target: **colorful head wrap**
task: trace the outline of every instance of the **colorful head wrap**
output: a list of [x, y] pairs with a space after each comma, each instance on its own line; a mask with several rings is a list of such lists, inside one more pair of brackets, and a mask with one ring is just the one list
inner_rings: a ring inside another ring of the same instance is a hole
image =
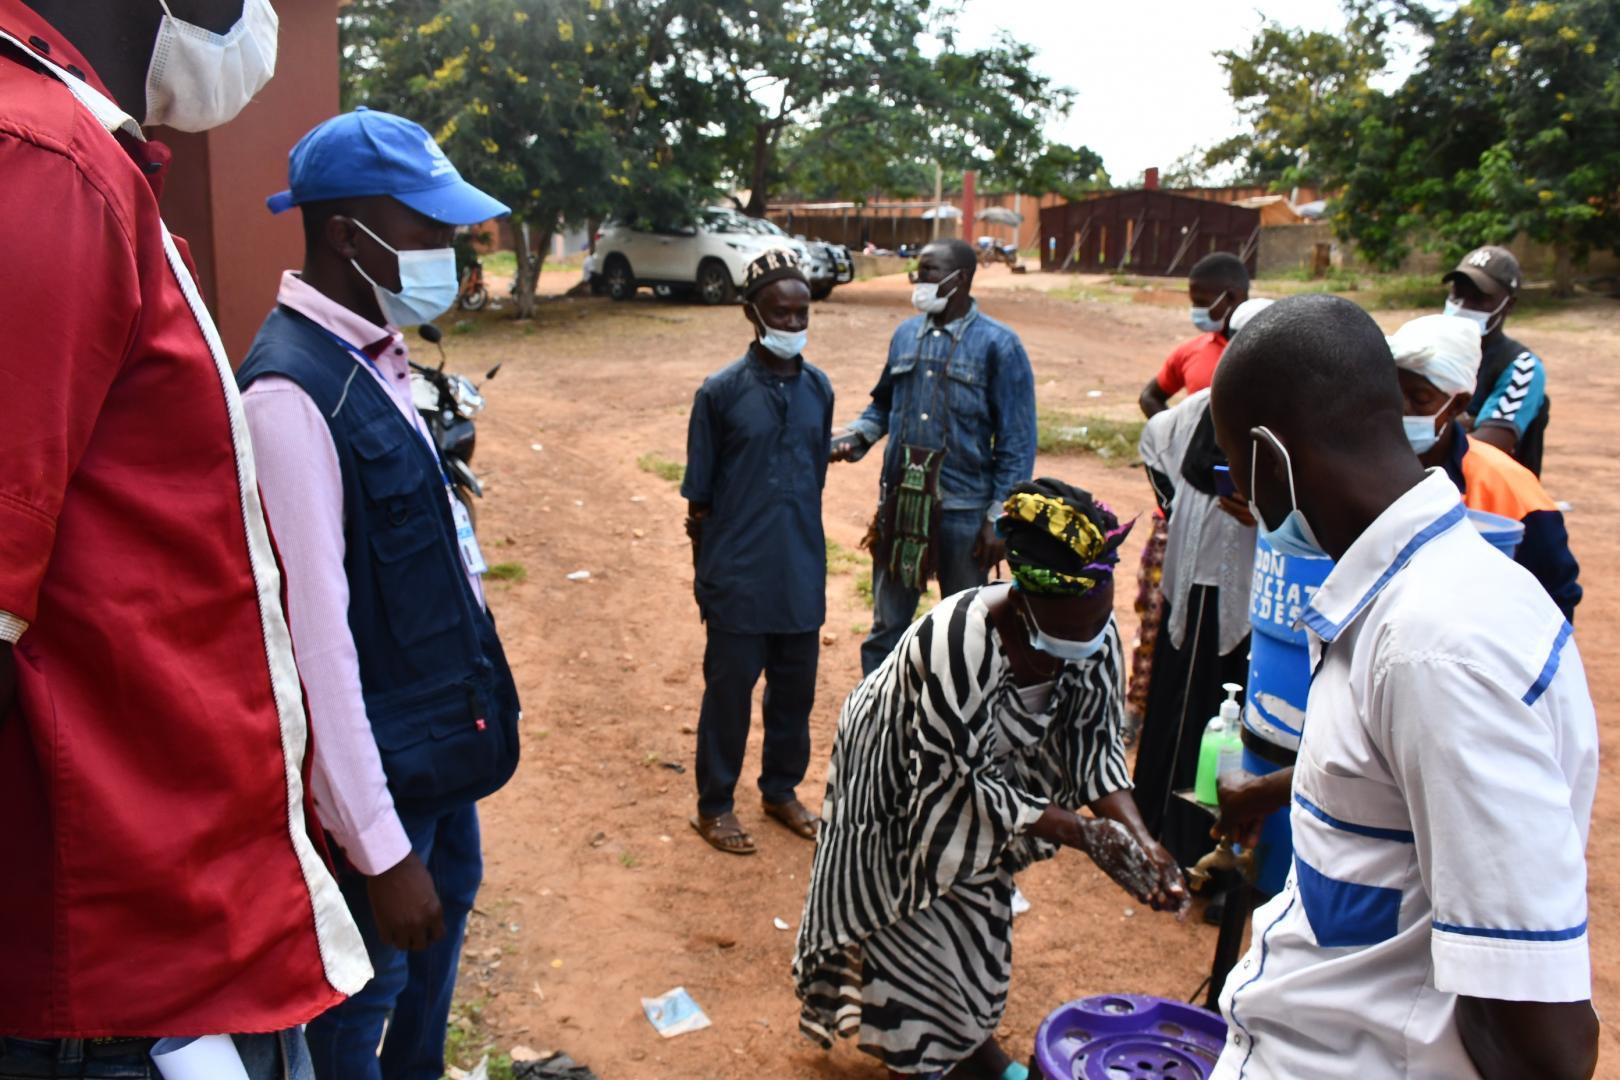
[[1015, 486], [995, 527], [1007, 544], [1007, 558], [1017, 588], [1030, 593], [1049, 595], [1081, 595], [1112, 575], [1119, 560], [1118, 549], [1132, 529], [1135, 520], [1122, 526], [1110, 508], [1084, 491], [1054, 479], [1044, 478]]

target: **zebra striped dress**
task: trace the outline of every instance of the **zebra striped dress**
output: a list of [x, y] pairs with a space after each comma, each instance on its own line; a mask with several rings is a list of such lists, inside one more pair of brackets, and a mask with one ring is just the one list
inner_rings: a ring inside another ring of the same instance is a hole
[[922, 1074], [943, 1070], [966, 1058], [995, 1032], [1004, 1010], [1010, 970], [1012, 875], [1057, 849], [1025, 834], [1050, 802], [1073, 810], [1130, 785], [1120, 738], [1124, 654], [1111, 621], [1106, 648], [1091, 660], [1064, 664], [1045, 710], [1033, 715], [1021, 702], [1008, 660], [978, 589], [952, 596], [911, 627], [891, 655], [849, 695], [841, 713], [822, 811], [823, 819], [794, 964], [803, 1033], [824, 1046], [859, 1031], [859, 1045], [899, 1073]]

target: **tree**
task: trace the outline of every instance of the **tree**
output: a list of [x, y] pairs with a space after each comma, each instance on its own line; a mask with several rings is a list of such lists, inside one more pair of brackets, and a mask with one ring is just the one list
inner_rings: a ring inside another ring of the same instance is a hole
[[[1595, 249], [1620, 247], [1620, 28], [1620, 7], [1611, 0], [1467, 0], [1443, 18], [1411, 3], [1377, 10], [1358, 0], [1350, 8], [1344, 48], [1270, 26], [1228, 64], [1234, 98], [1257, 125], [1251, 158], [1261, 172], [1276, 165], [1281, 180], [1313, 179], [1339, 192], [1331, 204], [1335, 229], [1374, 262], [1393, 267], [1416, 243], [1458, 254], [1482, 243], [1508, 243], [1521, 234], [1554, 246], [1556, 282], [1559, 292], [1569, 292], [1574, 266]], [[1346, 58], [1379, 56], [1389, 18], [1403, 22], [1427, 40], [1418, 63], [1401, 87], [1387, 93], [1370, 88], [1362, 74], [1343, 75]], [[1325, 52], [1340, 57], [1338, 81], [1319, 82]]]
[[1111, 182], [1100, 154], [1085, 146], [1073, 147], [1053, 143], [1031, 162], [1023, 179], [1028, 191], [1040, 193], [1055, 192], [1069, 199], [1080, 199], [1085, 193], [1110, 187]]
[[[643, 0], [361, 0], [343, 21], [348, 103], [373, 105], [409, 116], [430, 129], [465, 176], [512, 207], [512, 225], [537, 230], [542, 255], [558, 222], [582, 224], [618, 211], [649, 219], [687, 212], [694, 193], [710, 187], [721, 166], [718, 139], [704, 133], [696, 119], [712, 108], [714, 89], [680, 63], [669, 15], [682, 4]], [[518, 259], [518, 316], [532, 316], [537, 269]]]
[[[918, 0], [718, 0], [693, 20], [686, 37], [690, 48], [706, 53], [729, 98], [716, 120], [726, 127], [736, 183], [750, 192], [744, 212], [762, 216], [774, 191], [785, 185], [853, 198], [877, 190], [912, 189], [931, 174], [934, 161], [958, 169], [978, 168], [990, 182], [1018, 182], [1044, 147], [1045, 121], [1068, 110], [1073, 95], [1032, 71], [1033, 50], [1002, 36], [982, 50], [958, 51], [950, 25], [957, 9]], [[932, 56], [923, 49], [927, 37], [941, 45]]]
[[1204, 153], [1202, 162], [1177, 163], [1188, 173], [1201, 174], [1223, 164], [1236, 164], [1241, 180], [1258, 183], [1297, 182], [1314, 178], [1305, 156], [1311, 140], [1335, 114], [1369, 95], [1369, 80], [1385, 68], [1389, 18], [1375, 0], [1349, 0], [1344, 33], [1336, 34], [1287, 28], [1273, 21], [1262, 27], [1245, 51], [1221, 50], [1215, 54], [1227, 76], [1229, 91], [1239, 113], [1252, 130], [1221, 142]]

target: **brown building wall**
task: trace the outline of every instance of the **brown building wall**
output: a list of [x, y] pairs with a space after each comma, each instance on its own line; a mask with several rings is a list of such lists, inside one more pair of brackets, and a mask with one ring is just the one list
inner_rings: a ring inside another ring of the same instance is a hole
[[188, 239], [199, 274], [203, 295], [213, 313], [232, 362], [239, 364], [261, 322], [273, 305], [281, 270], [301, 266], [303, 245], [299, 213], [269, 214], [264, 199], [287, 186], [287, 153], [306, 131], [339, 111], [336, 0], [276, 0], [280, 24], [277, 74], [234, 122], [202, 134], [188, 134], [157, 127], [152, 134], [174, 148], [174, 158], [162, 201], [163, 216], [174, 234]]

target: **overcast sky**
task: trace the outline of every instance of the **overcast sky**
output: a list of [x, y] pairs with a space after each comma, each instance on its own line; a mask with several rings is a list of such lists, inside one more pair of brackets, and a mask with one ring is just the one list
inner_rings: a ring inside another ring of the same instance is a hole
[[958, 47], [965, 49], [987, 44], [999, 29], [1038, 47], [1040, 73], [1078, 92], [1072, 114], [1047, 133], [1053, 140], [1089, 146], [1100, 153], [1115, 184], [1128, 185], [1138, 180], [1144, 168], [1155, 165], [1166, 168], [1194, 146], [1209, 146], [1239, 130], [1215, 50], [1245, 46], [1268, 17], [1285, 25], [1337, 31], [1345, 24], [1338, 0], [1082, 0], [968, 0], [959, 25]]

